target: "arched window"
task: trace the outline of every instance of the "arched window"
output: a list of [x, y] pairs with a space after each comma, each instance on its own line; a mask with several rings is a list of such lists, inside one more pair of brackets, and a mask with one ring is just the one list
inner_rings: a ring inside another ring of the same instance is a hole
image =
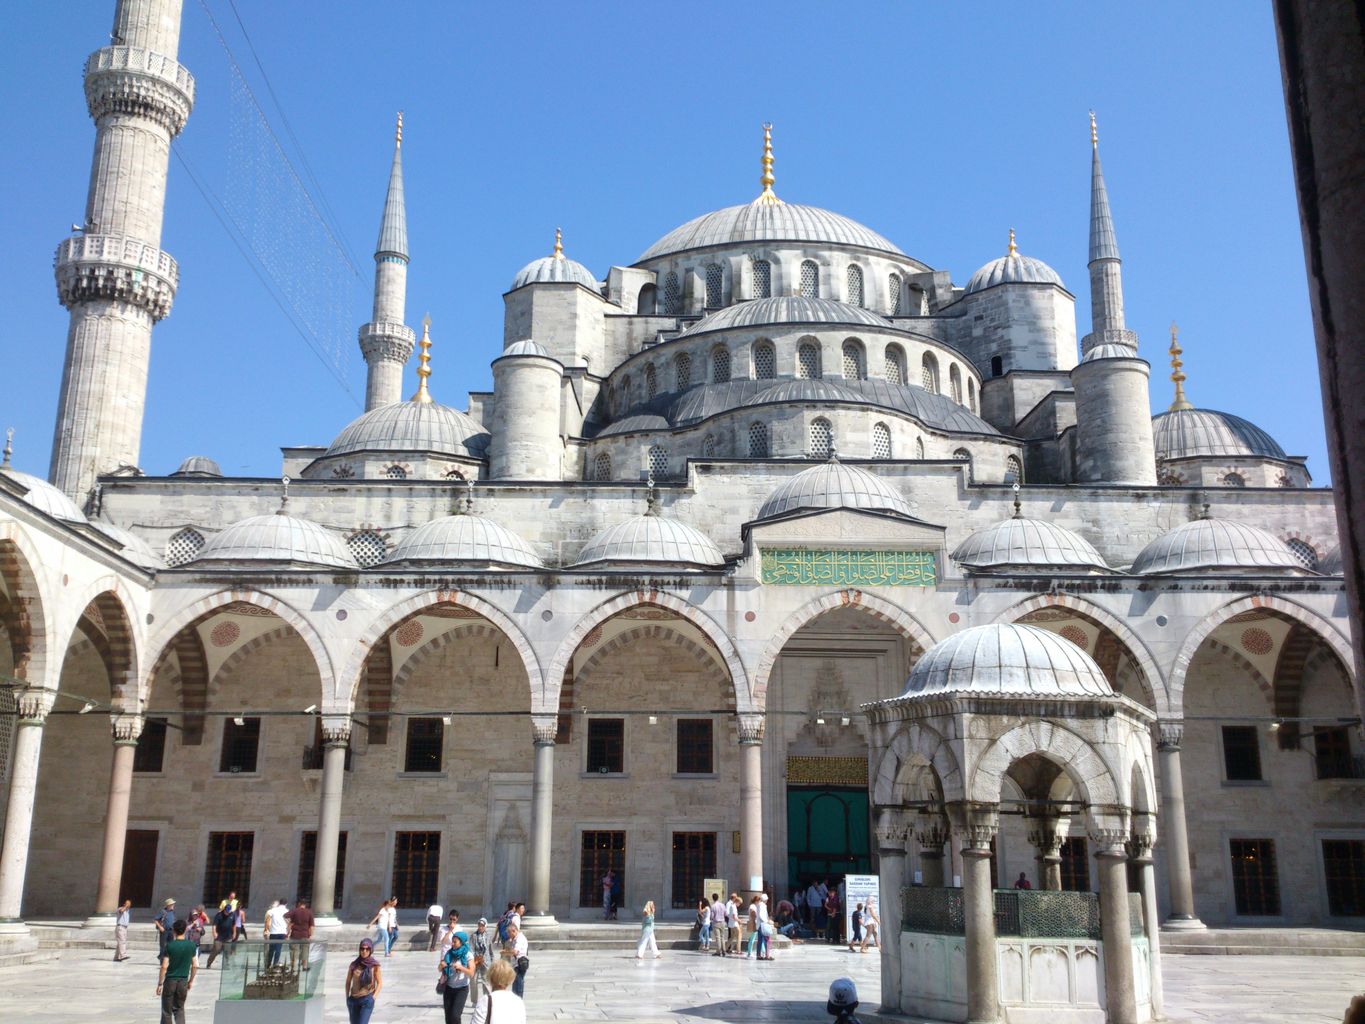
[[965, 478], [967, 483], [971, 483], [973, 479], [972, 457], [969, 451], [963, 448], [958, 448], [953, 453], [953, 458], [965, 464]]
[[892, 315], [904, 315], [902, 283], [899, 275], [894, 273], [888, 276], [888, 307]]
[[632, 401], [632, 377], [628, 374], [623, 377], [620, 387], [616, 407], [618, 413], [622, 412], [630, 408]]
[[819, 269], [816, 262], [808, 260], [802, 263], [800, 269], [800, 296], [810, 298], [819, 298]]
[[637, 313], [643, 315], [651, 315], [656, 312], [657, 304], [657, 285], [650, 283], [642, 286], [637, 298]]
[[834, 448], [834, 437], [832, 425], [829, 420], [819, 416], [811, 422], [809, 430], [809, 457], [813, 459], [828, 459]]
[[716, 345], [711, 352], [711, 379], [713, 383], [724, 383], [731, 380], [731, 357], [728, 348], [723, 345]]
[[842, 347], [843, 375], [845, 379], [860, 380], [866, 379], [864, 352], [862, 344], [855, 339], [849, 339], [844, 342]]
[[820, 356], [819, 345], [812, 341], [808, 341], [800, 344], [798, 351], [796, 374], [798, 378], [816, 379], [821, 377]]
[[923, 389], [933, 394], [939, 394], [939, 372], [936, 358], [931, 353], [925, 353], [922, 360], [921, 383]]
[[766, 458], [770, 455], [769, 442], [769, 431], [767, 425], [761, 422], [754, 422], [749, 425], [748, 432], [748, 446], [750, 458]]
[[977, 394], [974, 380], [969, 378], [967, 383], [968, 401], [968, 406], [971, 412], [975, 414], [978, 410], [977, 403]]
[[905, 383], [906, 378], [904, 350], [898, 345], [893, 344], [885, 346], [883, 376], [888, 383], [899, 385]]
[[383, 472], [383, 477], [387, 479], [396, 480], [406, 479], [408, 475], [406, 469], [402, 466], [394, 464], [387, 467]]
[[607, 481], [611, 479], [612, 475], [612, 467], [610, 453], [602, 452], [597, 454], [594, 460], [593, 473], [593, 479], [600, 481]]
[[707, 266], [705, 278], [706, 286], [706, 307], [711, 308], [717, 308], [723, 305], [723, 273], [721, 265], [713, 263]]
[[679, 313], [681, 305], [681, 292], [677, 273], [670, 271], [665, 279], [664, 288], [664, 314], [675, 315]]
[[756, 260], [753, 264], [753, 297], [758, 298], [764, 298], [771, 297], [771, 264], [765, 260]]
[[1024, 479], [1023, 466], [1021, 460], [1013, 455], [1009, 455], [1006, 460], [1005, 477], [1004, 483], [1009, 484], [1024, 484]]
[[873, 425], [872, 438], [872, 457], [879, 459], [890, 459], [892, 455], [891, 431], [887, 424], [879, 422]]
[[676, 390], [681, 391], [688, 389], [691, 385], [691, 355], [684, 352], [677, 355], [674, 361], [675, 385]]
[[847, 269], [846, 282], [846, 302], [851, 305], [860, 307], [864, 305], [864, 281], [862, 269], [855, 264], [850, 264]]
[[922, 438], [917, 438], [915, 447], [916, 459], [923, 460], [925, 457], [925, 446]]
[[460, 469], [449, 469], [444, 475], [444, 479], [451, 481], [459, 481], [464, 482], [466, 479], [465, 475]]
[[657, 377], [654, 365], [650, 365], [645, 368], [645, 397], [646, 401], [652, 400], [657, 394]]
[[1307, 569], [1317, 571], [1319, 558], [1315, 549], [1303, 540], [1296, 538], [1289, 538], [1286, 543], [1294, 557]]
[[754, 379], [773, 379], [775, 375], [775, 351], [773, 345], [766, 341], [758, 341], [753, 347]]
[[953, 401], [957, 404], [961, 405], [963, 401], [962, 379], [959, 367], [955, 363], [950, 365], [950, 394]]
[[713, 434], [707, 434], [703, 439], [701, 449], [702, 458], [714, 458], [716, 454], [716, 440]]
[[1232, 487], [1241, 488], [1246, 486], [1245, 478], [1241, 475], [1235, 472], [1230, 472], [1223, 477], [1222, 481], [1225, 486]]
[[348, 539], [347, 544], [354, 558], [362, 568], [376, 565], [383, 560], [387, 553], [387, 545], [383, 537], [374, 530], [363, 530], [355, 533]]
[[991, 371], [992, 377], [999, 377], [1003, 375], [1003, 359], [999, 356], [993, 356], [991, 359]]
[[170, 538], [165, 551], [165, 561], [168, 567], [175, 567], [186, 563], [194, 559], [205, 545], [205, 538], [197, 530], [187, 527], [177, 532]]
[[650, 474], [657, 478], [662, 478], [667, 475], [669, 466], [669, 454], [666, 447], [655, 445], [648, 450], [648, 465]]
[[355, 474], [354, 469], [350, 464], [341, 464], [333, 467], [331, 475], [334, 479], [349, 479], [353, 478]]

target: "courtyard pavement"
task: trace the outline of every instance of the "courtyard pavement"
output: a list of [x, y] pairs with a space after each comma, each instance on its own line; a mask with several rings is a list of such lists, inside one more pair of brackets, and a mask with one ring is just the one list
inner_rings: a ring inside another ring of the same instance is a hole
[[[636, 962], [630, 952], [535, 951], [526, 983], [529, 1021], [732, 1022], [829, 1022], [823, 1006], [829, 981], [843, 974], [853, 977], [868, 1009], [878, 1003], [879, 965], [874, 953], [861, 956], [823, 945], [804, 945], [785, 952], [773, 963], [717, 958], [692, 952], [668, 951], [660, 961]], [[1365, 957], [1203, 956], [1164, 957], [1168, 1020], [1185, 1024], [1262, 1024], [1291, 1021], [1301, 1024], [1338, 1024], [1351, 994], [1365, 989]], [[59, 959], [0, 970], [0, 1021], [48, 1024], [86, 1019], [108, 1024], [141, 1024], [158, 1021], [155, 954], [136, 950], [131, 960], [115, 965], [106, 951], [66, 950]], [[433, 955], [403, 951], [384, 963], [385, 986], [372, 1024], [436, 1023], [441, 1020]], [[188, 1024], [210, 1024], [219, 980], [217, 969], [200, 973], [188, 1005]], [[336, 1024], [348, 1020], [340, 990], [346, 964], [334, 953], [327, 968], [326, 1022]]]

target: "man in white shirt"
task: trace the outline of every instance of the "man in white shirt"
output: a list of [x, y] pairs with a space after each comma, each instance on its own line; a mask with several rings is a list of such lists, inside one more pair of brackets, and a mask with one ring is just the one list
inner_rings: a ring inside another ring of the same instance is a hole
[[287, 935], [288, 925], [286, 918], [287, 908], [283, 899], [274, 902], [266, 913], [265, 928], [270, 943], [266, 966], [272, 967], [278, 965], [283, 947], [283, 942]]
[[116, 947], [114, 961], [120, 962], [129, 958], [127, 942], [129, 928], [131, 921], [131, 913], [132, 903], [131, 899], [125, 899], [116, 915], [115, 933]]
[[806, 916], [807, 922], [812, 928], [816, 927], [818, 911], [823, 905], [823, 898], [816, 883], [812, 882], [806, 890], [805, 901], [807, 911]]
[[428, 908], [427, 921], [429, 932], [429, 940], [428, 953], [436, 950], [438, 934], [442, 924], [443, 914], [443, 907], [439, 904], [434, 903]]
[[719, 893], [713, 893], [710, 910], [712, 923], [712, 933], [716, 946], [716, 956], [727, 956], [728, 922], [727, 902], [722, 901]]
[[512, 964], [517, 975], [511, 987], [513, 992], [519, 997], [524, 997], [524, 982], [526, 973], [529, 968], [529, 943], [518, 924], [509, 923], [507, 930], [509, 937], [502, 950], [502, 956]]
[[447, 923], [440, 929], [440, 944], [442, 956], [453, 946], [453, 936], [463, 931], [459, 925], [459, 912], [453, 909], [449, 913]]

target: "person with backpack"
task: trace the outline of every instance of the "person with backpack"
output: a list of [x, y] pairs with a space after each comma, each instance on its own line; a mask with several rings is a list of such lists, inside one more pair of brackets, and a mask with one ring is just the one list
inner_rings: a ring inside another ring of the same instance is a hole
[[509, 901], [505, 910], [497, 922], [497, 932], [499, 945], [504, 944], [508, 941], [508, 927], [512, 915], [514, 914], [516, 905], [514, 901]]
[[345, 983], [345, 994], [350, 1024], [369, 1024], [376, 1000], [382, 988], [382, 974], [380, 962], [373, 956], [374, 943], [367, 937], [359, 943], [359, 955], [349, 966]]
[[488, 989], [488, 971], [495, 958], [493, 942], [496, 935], [488, 930], [487, 918], [479, 917], [475, 933], [470, 938], [470, 951], [475, 960], [475, 972], [471, 982], [473, 1002], [477, 1005], [484, 990]]
[[211, 969], [213, 963], [219, 955], [223, 955], [225, 963], [227, 962], [228, 946], [237, 939], [237, 910], [226, 907], [226, 900], [213, 919], [213, 939], [208, 959], [205, 965], [206, 970]]

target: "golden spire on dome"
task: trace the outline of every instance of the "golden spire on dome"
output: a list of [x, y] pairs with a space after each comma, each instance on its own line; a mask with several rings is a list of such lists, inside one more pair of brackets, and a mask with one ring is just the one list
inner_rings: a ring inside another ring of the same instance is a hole
[[1009, 230], [1009, 239], [1007, 251], [1007, 257], [1014, 257], [1018, 255], [1018, 248], [1015, 239], [1015, 232], [1012, 226]]
[[15, 427], [8, 427], [6, 433], [5, 446], [3, 450], [3, 460], [0, 464], [0, 466], [7, 467], [11, 466], [12, 451], [13, 453], [12, 442], [15, 431]]
[[776, 181], [773, 172], [773, 165], [774, 161], [771, 141], [772, 123], [764, 123], [762, 127], [764, 131], [764, 148], [761, 162], [763, 171], [760, 181], [762, 187], [762, 191], [756, 202], [765, 205], [780, 205], [782, 201], [775, 194], [772, 187]]
[[1097, 149], [1098, 142], [1096, 116], [1093, 109], [1089, 111], [1090, 129], [1091, 140], [1093, 149]]
[[423, 334], [419, 342], [420, 353], [417, 374], [419, 381], [418, 389], [411, 400], [415, 402], [427, 404], [433, 401], [428, 389], [428, 380], [431, 375], [429, 352], [432, 344], [429, 334], [431, 319], [428, 313], [423, 319]]
[[554, 259], [564, 260], [564, 255], [562, 241], [562, 233], [560, 228], [556, 226], [555, 233], [555, 241], [552, 255]]
[[1186, 398], [1183, 388], [1183, 384], [1187, 378], [1181, 369], [1183, 365], [1180, 356], [1183, 351], [1178, 342], [1178, 327], [1173, 321], [1170, 330], [1171, 342], [1169, 350], [1171, 357], [1172, 372], [1170, 378], [1175, 386], [1174, 399], [1168, 411], [1193, 410], [1193, 406]]
[[397, 115], [395, 138], [395, 148], [401, 148], [403, 129], [403, 114], [400, 110]]

